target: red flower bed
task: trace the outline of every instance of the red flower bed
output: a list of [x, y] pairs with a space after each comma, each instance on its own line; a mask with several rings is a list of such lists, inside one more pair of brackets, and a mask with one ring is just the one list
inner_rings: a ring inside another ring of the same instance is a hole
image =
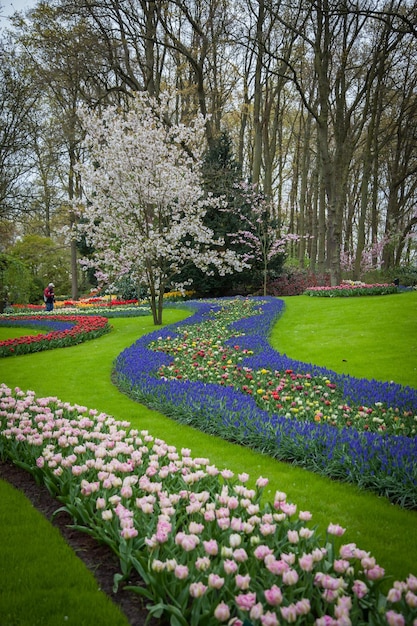
[[[107, 318], [98, 316], [62, 315], [29, 315], [25, 316], [11, 316], [0, 320], [0, 326], [30, 326], [34, 328], [53, 328], [45, 334], [31, 335], [0, 341], [0, 356], [20, 355], [43, 350], [74, 345], [100, 336], [110, 331], [111, 327]], [[59, 324], [63, 325], [61, 329], [53, 330]]]

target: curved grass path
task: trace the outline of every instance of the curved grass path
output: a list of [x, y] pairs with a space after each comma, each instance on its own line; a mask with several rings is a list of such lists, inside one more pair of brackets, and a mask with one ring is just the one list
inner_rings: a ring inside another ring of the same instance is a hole
[[[136, 403], [118, 392], [110, 380], [112, 362], [122, 349], [130, 345], [140, 336], [155, 329], [150, 318], [112, 319], [113, 332], [96, 340], [72, 347], [0, 360], [0, 381], [11, 387], [34, 390], [38, 396], [57, 396], [62, 400], [80, 404], [106, 412], [120, 419], [127, 419], [137, 428], [149, 430], [152, 434], [179, 448], [190, 447], [193, 456], [207, 456], [218, 468], [227, 467], [236, 472], [247, 471], [254, 480], [260, 475], [270, 478], [266, 496], [270, 500], [277, 489], [287, 492], [289, 500], [297, 504], [300, 510], [310, 510], [313, 514], [313, 520], [319, 527], [319, 532], [323, 533], [330, 522], [337, 523], [347, 528], [344, 539], [370, 551], [381, 565], [396, 579], [404, 579], [410, 572], [417, 574], [417, 512], [404, 510], [390, 504], [384, 499], [361, 491], [356, 487], [336, 483], [293, 466], [275, 461], [263, 455], [199, 432], [188, 427], [179, 425], [160, 414]], [[177, 310], [166, 310], [164, 323], [174, 323], [188, 316], [190, 312]], [[274, 329], [273, 342], [276, 346], [276, 334], [282, 323], [292, 329], [290, 299], [286, 299], [289, 307]], [[380, 296], [381, 301], [394, 296]], [[358, 298], [348, 301], [353, 303], [362, 300]]]

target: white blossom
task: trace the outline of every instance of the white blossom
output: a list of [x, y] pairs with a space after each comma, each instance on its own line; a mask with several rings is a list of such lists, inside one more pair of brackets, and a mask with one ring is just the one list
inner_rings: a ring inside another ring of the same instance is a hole
[[110, 106], [100, 114], [83, 108], [80, 114], [86, 133], [84, 145], [89, 158], [78, 166], [86, 199], [85, 205], [77, 207], [82, 221], [79, 228], [94, 251], [92, 258], [85, 258], [80, 261], [84, 268], [93, 267], [100, 282], [110, 286], [126, 274], [138, 285], [148, 287], [155, 323], [162, 323], [156, 317], [157, 303], [162, 297], [166, 287], [184, 288], [184, 282], [179, 282], [178, 274], [185, 265], [191, 263], [208, 274], [240, 272], [246, 266], [236, 253], [226, 249], [222, 238], [215, 238], [213, 231], [204, 224], [203, 219], [208, 207], [223, 207], [223, 199], [204, 196], [200, 176], [201, 157], [204, 144], [204, 118], [196, 117], [188, 127], [182, 124], [168, 126], [165, 122], [169, 113], [169, 100], [165, 97], [161, 105], [144, 94], [138, 94], [128, 113]]

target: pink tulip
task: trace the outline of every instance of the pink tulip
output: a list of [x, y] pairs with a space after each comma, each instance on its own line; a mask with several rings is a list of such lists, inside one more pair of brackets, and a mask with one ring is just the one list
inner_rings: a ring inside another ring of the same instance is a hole
[[238, 566], [236, 562], [232, 560], [228, 559], [224, 561], [223, 566], [226, 574], [232, 574], [236, 572], [238, 568]]
[[207, 571], [210, 567], [210, 562], [211, 564], [209, 557], [198, 557], [195, 562], [195, 566], [198, 571]]
[[208, 579], [208, 587], [215, 589], [219, 589], [224, 586], [225, 579], [214, 573], [210, 573]]
[[417, 592], [417, 576], [410, 574], [406, 580], [406, 584], [409, 590], [413, 591]]
[[272, 573], [278, 575], [282, 575], [290, 569], [288, 564], [281, 560], [276, 559], [271, 555], [272, 558], [266, 557], [265, 560], [265, 564], [268, 570]]
[[289, 623], [293, 623], [297, 621], [298, 617], [298, 616], [295, 605], [291, 604], [287, 606], [281, 606], [280, 609], [283, 618]]
[[400, 601], [402, 596], [402, 592], [401, 589], [397, 588], [391, 588], [388, 593], [387, 598], [389, 602], [395, 603]]
[[336, 573], [344, 574], [350, 567], [350, 562], [345, 559], [336, 559], [333, 563], [333, 567]]
[[134, 538], [138, 536], [138, 532], [135, 528], [129, 527], [123, 528], [120, 534], [125, 539], [129, 539]]
[[333, 523], [329, 524], [327, 530], [328, 534], [329, 534], [337, 536], [341, 536], [345, 533], [346, 529], [337, 524], [331, 524]]
[[235, 598], [236, 605], [242, 610], [248, 611], [255, 605], [256, 601], [256, 593], [250, 592], [246, 594], [240, 594], [237, 596]]
[[265, 545], [259, 545], [254, 551], [254, 555], [257, 559], [262, 560], [264, 560], [266, 556], [271, 555], [273, 551], [272, 550], [272, 549]]
[[223, 622], [227, 621], [230, 617], [230, 611], [228, 606], [224, 602], [220, 602], [222, 603], [218, 604], [214, 611], [214, 615], [217, 620], [221, 622]]
[[265, 614], [260, 617], [262, 626], [279, 626], [278, 618], [277, 617], [274, 613], [270, 612], [266, 612]]
[[304, 571], [308, 572], [312, 571], [314, 564], [314, 560], [312, 555], [310, 554], [304, 554], [299, 558], [299, 562], [300, 568]]
[[218, 545], [216, 540], [212, 539], [207, 541], [203, 541], [203, 545], [206, 553], [211, 556], [214, 556], [218, 554]]
[[199, 582], [193, 583], [190, 584], [189, 592], [191, 597], [196, 598], [202, 597], [205, 593], [207, 590], [207, 586], [205, 586], [200, 580]]
[[357, 558], [357, 549], [356, 544], [352, 543], [342, 545], [339, 552], [341, 557], [347, 559]]
[[416, 609], [417, 607], [417, 595], [411, 591], [410, 590], [406, 592], [405, 599], [408, 606], [414, 609]]
[[277, 606], [281, 604], [283, 599], [283, 596], [280, 588], [275, 585], [273, 585], [270, 589], [266, 589], [264, 592], [266, 600], [271, 606]]
[[260, 525], [259, 530], [260, 534], [264, 536], [272, 535], [274, 534], [276, 529], [276, 524], [265, 523]]
[[174, 570], [175, 577], [180, 580], [182, 580], [186, 579], [189, 575], [189, 570], [187, 566], [183, 565], [177, 565]]
[[300, 615], [306, 615], [310, 612], [311, 608], [310, 600], [306, 598], [302, 598], [304, 599], [298, 601], [295, 605], [297, 614]]
[[291, 585], [295, 585], [298, 581], [299, 577], [297, 571], [293, 569], [289, 569], [288, 571], [283, 572], [282, 576], [282, 580], [284, 584], [291, 586]]
[[243, 575], [237, 574], [235, 578], [236, 586], [241, 590], [245, 590], [249, 589], [251, 578], [249, 574]]
[[314, 625], [315, 626], [338, 626], [338, 622], [335, 619], [328, 615], [325, 615], [315, 620]]
[[250, 618], [253, 620], [260, 619], [263, 613], [263, 606], [261, 602], [259, 602], [253, 606], [250, 611]]
[[379, 565], [375, 565], [375, 567], [365, 571], [365, 573], [366, 577], [370, 580], [378, 580], [384, 577], [385, 573], [385, 572], [384, 568], [380, 567]]
[[234, 549], [233, 555], [234, 559], [239, 563], [245, 562], [248, 558], [248, 556], [244, 548], [239, 548], [235, 550]]
[[389, 610], [385, 615], [387, 621], [389, 626], [405, 626], [405, 621], [404, 617], [400, 614], [395, 612], [396, 611]]
[[368, 589], [365, 583], [359, 580], [356, 580], [353, 585], [352, 588], [354, 594], [360, 599], [364, 597], [368, 592]]

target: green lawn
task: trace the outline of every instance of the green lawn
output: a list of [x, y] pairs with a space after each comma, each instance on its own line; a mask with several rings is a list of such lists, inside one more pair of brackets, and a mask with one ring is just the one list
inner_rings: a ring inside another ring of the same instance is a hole
[[0, 341], [4, 341], [8, 339], [13, 339], [25, 336], [31, 336], [45, 333], [45, 330], [38, 330], [26, 328], [26, 329], [11, 327], [0, 327]]
[[[32, 389], [40, 396], [51, 395], [109, 413], [120, 419], [128, 419], [136, 427], [148, 430], [172, 445], [191, 448], [193, 455], [209, 457], [219, 468], [227, 467], [236, 472], [247, 471], [254, 480], [261, 475], [269, 478], [270, 482], [266, 491], [269, 500], [277, 490], [286, 491], [289, 500], [295, 502], [300, 510], [310, 510], [319, 532], [323, 534], [329, 522], [337, 523], [347, 528], [344, 539], [370, 551], [393, 578], [403, 579], [411, 572], [417, 575], [417, 511], [406, 511], [390, 504], [384, 499], [361, 491], [355, 487], [336, 483], [291, 465], [275, 461], [265, 456], [177, 424], [160, 414], [137, 404], [117, 391], [110, 381], [112, 362], [123, 348], [130, 345], [141, 335], [154, 330], [151, 318], [111, 319], [113, 331], [96, 340], [74, 347], [0, 359], [0, 380], [11, 387], [18, 386], [23, 389]], [[271, 340], [274, 346], [292, 357], [358, 376], [388, 380], [392, 378], [400, 383], [416, 385], [416, 321], [417, 293], [407, 293], [396, 296], [379, 296], [372, 298], [331, 299], [299, 297], [285, 298], [286, 310], [276, 325]], [[173, 323], [187, 316], [188, 311], [166, 310], [164, 323]], [[28, 626], [33, 623], [23, 621], [9, 622]], [[6, 574], [0, 567], [0, 579]], [[3, 484], [1, 494], [6, 492]]]
[[293, 358], [306, 362], [326, 367], [339, 373], [343, 373], [356, 377], [388, 381], [392, 380], [401, 384], [417, 387], [417, 290], [385, 296], [376, 296], [327, 298], [302, 296], [284, 298], [286, 310], [280, 322], [275, 326], [271, 339], [273, 347]]
[[1, 499], [0, 516], [1, 555], [0, 562], [0, 626], [57, 626], [64, 623], [73, 626], [127, 626], [126, 618], [111, 600], [101, 592], [92, 573], [87, 570], [83, 563], [63, 540], [58, 530], [49, 523], [29, 502], [24, 495], [4, 482], [0, 480], [0, 495]]

